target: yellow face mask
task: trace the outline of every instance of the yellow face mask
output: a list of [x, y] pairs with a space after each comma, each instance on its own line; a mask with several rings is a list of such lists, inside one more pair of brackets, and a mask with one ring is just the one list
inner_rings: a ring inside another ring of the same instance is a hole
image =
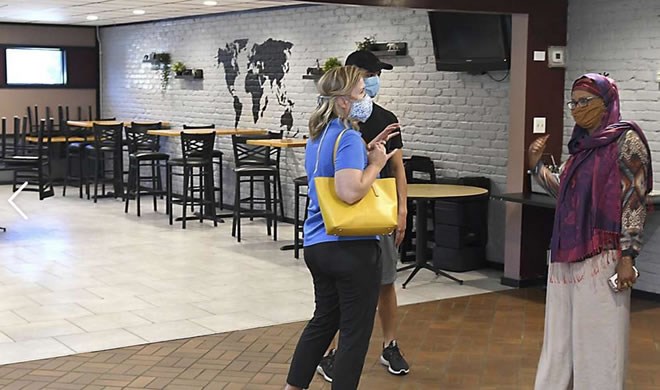
[[593, 100], [588, 106], [584, 107], [577, 107], [572, 111], [572, 115], [576, 123], [581, 127], [587, 129], [594, 129], [598, 127], [602, 121], [603, 115], [607, 111], [601, 99]]

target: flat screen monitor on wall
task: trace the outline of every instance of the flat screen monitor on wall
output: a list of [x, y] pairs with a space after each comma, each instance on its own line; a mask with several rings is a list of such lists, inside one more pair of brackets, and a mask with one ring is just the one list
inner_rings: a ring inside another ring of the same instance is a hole
[[14, 48], [6, 48], [5, 56], [6, 60], [6, 81], [7, 85], [66, 85], [67, 81], [65, 51], [59, 48], [16, 47]]
[[496, 70], [508, 70], [510, 66], [511, 26], [511, 15], [444, 12], [429, 12], [430, 25], [432, 36], [437, 71], [463, 71], [476, 74]]

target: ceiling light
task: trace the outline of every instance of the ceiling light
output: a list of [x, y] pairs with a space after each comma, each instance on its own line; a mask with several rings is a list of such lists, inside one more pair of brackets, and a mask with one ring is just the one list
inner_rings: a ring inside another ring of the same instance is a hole
[[99, 17], [95, 15], [89, 15], [85, 18], [89, 21], [95, 21], [99, 19]]
[[142, 15], [146, 13], [145, 11], [140, 9], [135, 9], [137, 10], [133, 10], [133, 14], [138, 15]]
[[207, 6], [214, 6], [218, 4], [217, 1], [209, 0], [205, 1], [202, 3]]

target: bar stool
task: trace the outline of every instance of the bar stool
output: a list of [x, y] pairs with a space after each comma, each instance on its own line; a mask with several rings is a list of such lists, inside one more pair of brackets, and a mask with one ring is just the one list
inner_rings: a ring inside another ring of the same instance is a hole
[[[93, 143], [85, 146], [84, 151], [88, 161], [93, 162], [94, 203], [97, 203], [98, 195], [98, 185], [102, 184], [102, 196], [105, 196], [105, 183], [112, 183], [115, 188], [119, 188], [116, 181], [122, 181], [121, 174], [121, 152], [120, 154], [123, 124], [119, 123], [110, 125], [106, 125], [95, 123], [93, 125], [94, 139]], [[112, 169], [106, 169], [107, 161], [112, 161]], [[112, 178], [106, 178], [104, 174], [112, 172]], [[86, 183], [88, 197], [89, 199], [89, 179]], [[114, 197], [123, 195], [115, 191]]]
[[[303, 232], [304, 222], [307, 217], [310, 200], [308, 194], [308, 180], [307, 176], [303, 176], [294, 179], [294, 192], [295, 196], [294, 203], [294, 258], [298, 259], [300, 249], [303, 243]], [[305, 207], [302, 221], [300, 218], [300, 204], [302, 198], [305, 198]]]
[[[223, 160], [223, 151], [214, 148], [213, 153], [213, 161], [217, 166], [218, 177], [218, 181], [219, 182], [215, 183], [214, 190], [219, 193], [218, 202], [220, 209], [223, 209], [224, 202], [223, 193], [223, 168], [222, 164]], [[188, 125], [184, 124], [182, 129], [215, 129], [215, 124], [203, 125], [196, 126], [194, 125]]]
[[[271, 236], [271, 223], [272, 225], [273, 239], [277, 241], [277, 214], [279, 167], [280, 148], [273, 148], [247, 144], [248, 139], [281, 138], [281, 133], [264, 136], [244, 136], [232, 135], [232, 141], [234, 156], [236, 181], [232, 232], [232, 236], [236, 237], [239, 243], [241, 239], [241, 218], [266, 217], [267, 234]], [[241, 183], [250, 184], [250, 196], [243, 198], [241, 194]], [[255, 196], [254, 187], [256, 183], [263, 183], [263, 197]], [[241, 204], [249, 204], [249, 209], [241, 208]], [[264, 209], [255, 209], [254, 205], [262, 205]]]
[[[130, 128], [138, 132], [146, 133], [150, 130], [157, 130], [162, 128], [162, 122], [131, 122]], [[160, 149], [160, 137], [150, 137], [145, 144], [139, 144], [137, 149], [140, 151], [149, 152], [158, 152]], [[162, 172], [159, 170], [156, 171], [157, 179], [157, 189], [164, 192], [162, 182]], [[128, 144], [128, 140], [122, 140], [122, 153], [125, 152], [129, 155]], [[122, 177], [129, 174], [128, 170], [124, 171], [122, 167]], [[123, 157], [122, 159], [122, 164], [123, 166]]]
[[[188, 206], [199, 205], [201, 209], [199, 215], [199, 220], [202, 224], [206, 213], [214, 222], [214, 226], [217, 226], [217, 219], [215, 215], [215, 201], [213, 179], [213, 166], [212, 155], [215, 139], [215, 132], [196, 134], [181, 132], [182, 158], [175, 158], [167, 160], [167, 211], [169, 215], [169, 224], [173, 225], [173, 215], [172, 204], [179, 204], [183, 206], [182, 229], [186, 229], [186, 214]], [[173, 176], [181, 176], [183, 180], [183, 194], [174, 194], [172, 188]], [[199, 188], [192, 186], [192, 179], [195, 174], [194, 170], [198, 170]], [[176, 167], [182, 168], [182, 172], [173, 172]], [[194, 192], [199, 191], [200, 197], [195, 199]]]
[[[157, 212], [157, 196], [167, 195], [165, 191], [157, 185], [160, 178], [158, 174], [162, 168], [161, 163], [165, 163], [169, 160], [169, 155], [158, 151], [140, 150], [140, 147], [144, 147], [150, 143], [155, 143], [156, 136], [149, 135], [139, 129], [125, 128], [125, 132], [129, 155], [129, 165], [128, 182], [125, 199], [125, 213], [128, 213], [129, 203], [131, 196], [135, 197], [137, 204], [137, 217], [141, 216], [141, 208], [140, 201], [141, 195], [153, 195], [153, 209]], [[145, 176], [141, 174], [141, 167], [151, 168], [151, 175]], [[151, 188], [143, 187], [141, 183], [151, 181]]]
[[[404, 159], [404, 166], [406, 175], [407, 183], [437, 183], [434, 162], [428, 156], [418, 156], [414, 155]], [[414, 201], [407, 201], [407, 207], [408, 211], [406, 225], [406, 230], [404, 239], [399, 248], [401, 262], [407, 262], [414, 261], [414, 257], [416, 242], [412, 242], [416, 237], [416, 233], [413, 229], [415, 225], [413, 222], [413, 217], [416, 217], [416, 207]], [[434, 210], [433, 202], [431, 200], [429, 209]], [[430, 213], [430, 219], [435, 219], [435, 213]], [[431, 226], [436, 226], [433, 221]]]

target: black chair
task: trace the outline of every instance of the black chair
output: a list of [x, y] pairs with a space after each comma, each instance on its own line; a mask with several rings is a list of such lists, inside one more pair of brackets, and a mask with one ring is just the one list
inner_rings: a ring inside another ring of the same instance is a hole
[[12, 136], [12, 144], [7, 146], [6, 156], [21, 155], [36, 155], [38, 150], [38, 145], [32, 142], [28, 142], [26, 137], [29, 136], [37, 137], [38, 133], [38, 125], [35, 131], [29, 131], [29, 122], [27, 116], [23, 116], [22, 120], [16, 116], [13, 118], [14, 126], [14, 130]]
[[[145, 152], [160, 152], [160, 137], [156, 136], [150, 136], [142, 143], [138, 145], [138, 149], [137, 150]], [[150, 130], [157, 130], [162, 128], [162, 122], [131, 122], [130, 128], [140, 132], [146, 133]], [[163, 191], [162, 178], [162, 172], [157, 169], [157, 188], [159, 191]], [[122, 142], [122, 149], [126, 154], [127, 159], [129, 154], [128, 145], [128, 140], [124, 139]], [[128, 179], [129, 170], [123, 170], [123, 174]]]
[[[310, 201], [308, 194], [308, 176], [303, 176], [294, 179], [294, 239], [294, 258], [298, 259], [300, 249], [303, 243], [303, 226], [308, 214], [308, 209]], [[300, 205], [303, 198], [305, 199], [305, 207], [302, 220], [300, 217]]]
[[[54, 125], [54, 119], [49, 117], [49, 120], [41, 119], [36, 134], [37, 140], [35, 148], [18, 148], [14, 147], [14, 155], [3, 157], [2, 162], [13, 171], [13, 189], [14, 193], [23, 183], [27, 182], [28, 184], [22, 191], [34, 192], [38, 192], [40, 201], [54, 195], [52, 180], [51, 165], [51, 150], [52, 132]], [[15, 117], [14, 124], [15, 128], [20, 125], [17, 124], [18, 118]]]
[[[173, 204], [182, 204], [182, 228], [186, 229], [187, 211], [188, 206], [201, 206], [198, 215], [200, 223], [204, 221], [205, 214], [214, 221], [214, 226], [217, 226], [217, 219], [215, 215], [215, 201], [213, 179], [213, 149], [215, 141], [215, 132], [193, 134], [181, 132], [182, 158], [171, 158], [167, 163], [167, 211], [169, 215], [169, 224], [173, 225]], [[179, 176], [183, 178], [183, 190], [181, 194], [174, 194], [172, 186], [174, 176]], [[197, 176], [199, 180], [199, 187], [192, 186], [193, 176]], [[181, 168], [181, 172], [175, 172], [174, 168]], [[195, 192], [199, 192], [199, 197], [195, 197]]]
[[[411, 184], [416, 183], [436, 183], [437, 179], [433, 162], [429, 157], [423, 156], [412, 156], [404, 159], [404, 167], [406, 175], [407, 183]], [[414, 261], [415, 257], [415, 246], [412, 242], [416, 235], [413, 229], [414, 227], [413, 218], [416, 214], [415, 202], [407, 201], [407, 212], [406, 231], [404, 239], [400, 246], [400, 260], [403, 262], [410, 261]], [[434, 210], [432, 201], [428, 209]], [[430, 213], [433, 219], [434, 213]]]
[[[70, 182], [79, 188], [79, 197], [83, 199], [83, 188], [86, 184], [86, 175], [84, 169], [86, 157], [85, 154], [85, 148], [92, 143], [89, 140], [89, 132], [85, 129], [72, 129], [67, 125], [62, 106], [58, 106], [58, 114], [60, 118], [60, 132], [65, 138], [65, 147], [66, 170], [63, 183], [62, 195], [66, 197], [66, 189]], [[72, 166], [72, 160], [78, 160], [77, 176]], [[117, 118], [112, 118], [98, 119], [102, 121], [113, 121]]]
[[[152, 195], [154, 211], [157, 211], [157, 197], [166, 195], [166, 191], [162, 190], [162, 186], [158, 188], [159, 173], [163, 167], [160, 163], [166, 163], [169, 158], [168, 154], [157, 151], [149, 150], [140, 150], [140, 147], [157, 142], [152, 139], [158, 137], [150, 135], [138, 129], [132, 127], [130, 128], [125, 128], [125, 132], [129, 155], [129, 167], [128, 180], [125, 198], [125, 213], [128, 213], [130, 197], [135, 197], [137, 204], [137, 217], [141, 216], [141, 208], [140, 199], [142, 195]], [[151, 169], [151, 174], [145, 176], [141, 172], [144, 167]], [[141, 184], [144, 182], [151, 182], [151, 187], [146, 187]]]
[[[21, 143], [25, 144], [24, 137], [21, 132], [21, 119], [15, 115], [13, 118], [13, 134], [8, 134], [7, 118], [3, 117], [1, 118], [2, 126], [2, 141], [0, 155], [0, 160], [17, 154], [26, 154], [19, 152], [27, 148], [21, 146]], [[23, 123], [27, 124], [27, 120], [25, 118]], [[36, 146], [31, 149], [36, 150]]]
[[[0, 155], [0, 161], [6, 158], [10, 158], [16, 155], [35, 155], [37, 150], [36, 145], [28, 145], [25, 141], [25, 137], [22, 133], [21, 126], [21, 119], [15, 115], [13, 118], [13, 134], [8, 134], [7, 118], [3, 117], [1, 119], [1, 127], [2, 135]], [[6, 166], [7, 163], [3, 163], [3, 167], [7, 170], [13, 170]], [[25, 116], [23, 122], [27, 127], [27, 121]]]
[[[251, 219], [255, 217], [262, 217], [267, 219], [267, 234], [271, 236], [271, 226], [272, 224], [273, 239], [277, 241], [277, 207], [278, 197], [280, 148], [273, 148], [247, 144], [249, 139], [275, 139], [283, 137], [281, 133], [270, 133], [264, 136], [244, 136], [232, 135], [232, 141], [235, 164], [234, 170], [236, 179], [232, 232], [232, 236], [236, 237], [239, 242], [241, 241], [241, 218], [249, 217]], [[250, 184], [250, 195], [245, 198], [241, 198], [241, 186], [244, 182]], [[263, 197], [259, 197], [255, 194], [254, 185], [260, 181], [263, 185]], [[255, 209], [254, 205], [262, 205], [264, 209]], [[249, 204], [249, 210], [240, 206], [244, 204]], [[271, 193], [271, 183], [273, 187]]]
[[0, 147], [1, 145], [0, 154], [0, 159], [4, 159], [7, 155], [7, 119], [6, 117], [2, 117], [1, 119], [0, 117], [1, 134], [2, 138], [0, 141]]
[[[218, 200], [218, 204], [220, 209], [222, 209], [224, 204], [223, 187], [223, 152], [218, 149], [213, 149], [213, 160], [217, 167], [217, 173], [218, 181], [219, 182], [215, 183], [214, 190], [219, 193]], [[197, 126], [184, 124], [182, 129], [215, 129], [215, 124]]]
[[[96, 203], [98, 198], [98, 184], [102, 185], [102, 196], [106, 197], [105, 184], [112, 184], [114, 189], [113, 197], [123, 196], [121, 182], [122, 182], [121, 171], [121, 144], [123, 124], [119, 123], [118, 124], [106, 125], [94, 123], [93, 126], [94, 142], [84, 147], [85, 151], [86, 160], [92, 164], [92, 180], [94, 188], [94, 203]], [[89, 200], [89, 177], [86, 180], [86, 191]], [[112, 168], [108, 170], [107, 166], [111, 162]], [[111, 177], [105, 176], [111, 172]]]

